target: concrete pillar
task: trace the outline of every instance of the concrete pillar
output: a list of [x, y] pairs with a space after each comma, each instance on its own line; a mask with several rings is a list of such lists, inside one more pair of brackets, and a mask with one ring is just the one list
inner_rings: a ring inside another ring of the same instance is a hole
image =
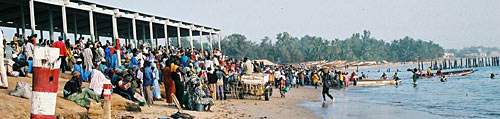
[[142, 27], [142, 35], [143, 39], [142, 37], [143, 43], [142, 44], [146, 43], [145, 42], [146, 36], [146, 27], [145, 29], [146, 25], [143, 24]]
[[154, 34], [157, 34], [153, 36], [155, 36], [155, 44], [156, 46], [155, 47], [159, 49], [160, 44], [159, 46], [158, 42], [158, 38], [159, 36], [158, 32], [158, 28], [154, 28]]
[[178, 47], [181, 48], [182, 47], [181, 40], [180, 26], [182, 25], [182, 22], [179, 22], [177, 28], [177, 35]]
[[89, 28], [90, 38], [92, 42], [95, 42], [94, 25], [93, 10], [93, 9], [89, 11]]
[[30, 16], [30, 25], [32, 34], [30, 35], [34, 35], [35, 34], [36, 26], [35, 21], [35, 17], [34, 13], [35, 15], [34, 8], [34, 0], [29, 0]]
[[[7, 71], [5, 67], [4, 56], [4, 51], [5, 53], [4, 49], [5, 47], [3, 43], [0, 43], [0, 72], [1, 70], [0, 75], [1, 75], [0, 84], [1, 87], [7, 87], [8, 89], [8, 84]], [[2, 29], [1, 31], [0, 29], [0, 39], [5, 39], [3, 33]]]
[[134, 42], [136, 46], [137, 49], [139, 45], [138, 43], [137, 34], [136, 21], [136, 17], [138, 17], [138, 16], [137, 12], [135, 15], [134, 13], [134, 16], [132, 20], [132, 34], [134, 41]]
[[194, 49], [193, 40], [192, 30], [194, 29], [194, 27], [192, 24], [189, 29], [189, 35], [190, 43], [191, 51], [195, 50]]
[[218, 47], [219, 51], [223, 52], [222, 51], [221, 46], [222, 35], [221, 37], [222, 31], [219, 31], [218, 36]]
[[49, 10], [49, 25], [50, 29], [49, 34], [51, 42], [52, 41], [54, 41], [54, 30], [53, 15], [52, 10]]
[[168, 46], [169, 48], [170, 44], [168, 37], [168, 28], [167, 30], [168, 26], [169, 20], [167, 20], [164, 25], [164, 31], [165, 41], [165, 45], [167, 49], [166, 48], [167, 52], [168, 53], [169, 53]]
[[[31, 119], [42, 119], [55, 118], [55, 112], [57, 100], [58, 83], [60, 68], [59, 70], [60, 60], [58, 57], [59, 49], [55, 48], [43, 47], [37, 47], [34, 49], [33, 66], [33, 70], [32, 85], [33, 85], [31, 101]], [[57, 59], [55, 60], [43, 61], [47, 59]]]
[[98, 28], [96, 21], [96, 19], [93, 20], [94, 22], [93, 26], [94, 24], [94, 29], [95, 39], [97, 42], [98, 40], [100, 44], [100, 39], [99, 35]]
[[199, 51], [203, 52], [204, 48], [203, 49], [203, 44], [202, 35], [203, 37], [202, 31], [204, 28], [205, 27], [201, 27], [199, 30], [199, 35], [200, 33], [199, 37], [200, 41], [200, 48], [201, 50]]
[[[213, 45], [212, 41], [213, 37], [212, 30], [210, 30], [209, 35], [209, 44], [210, 50], [214, 50], [213, 49]], [[211, 52], [213, 51], [209, 51]]]
[[64, 4], [62, 7], [62, 21], [63, 29], [63, 33], [62, 35], [64, 40], [68, 39], [67, 38], [67, 32], [68, 34], [67, 28], [68, 30], [67, 23], [66, 12], [66, 8]]
[[113, 37], [112, 43], [115, 45], [118, 45], [115, 43], [115, 39], [120, 38], [118, 37], [118, 33], [117, 24], [116, 18], [114, 15], [110, 17], [112, 17], [112, 35], [113, 33], [112, 37]]
[[111, 83], [107, 82], [103, 84], [103, 99], [104, 97], [103, 106], [103, 111], [104, 111], [103, 115], [103, 119], [111, 119], [111, 91], [112, 93], [111, 88]]
[[112, 21], [113, 37], [114, 39], [111, 40], [114, 42], [117, 52], [116, 50], [117, 58], [118, 67], [119, 66], [121, 66], [120, 45], [118, 40], [119, 40], [119, 38], [117, 26], [117, 17], [120, 17], [116, 15], [120, 14], [119, 13], [119, 10], [117, 9], [114, 10], [114, 15], [110, 17], [112, 17]]
[[153, 29], [153, 23], [152, 22], [155, 18], [156, 17], [151, 17], [151, 20], [149, 22], [149, 31], [150, 41], [150, 45], [151, 49], [155, 48], [153, 46], [153, 36], [154, 38]]

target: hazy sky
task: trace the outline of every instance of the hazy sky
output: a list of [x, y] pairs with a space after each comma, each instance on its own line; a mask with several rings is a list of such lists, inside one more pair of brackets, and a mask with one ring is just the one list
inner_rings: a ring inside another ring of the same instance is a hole
[[431, 40], [447, 48], [458, 48], [481, 45], [488, 46], [500, 46], [500, 0], [243, 0], [119, 0], [86, 0], [102, 4], [181, 20], [223, 29], [225, 35], [236, 33], [245, 34], [251, 41], [260, 41], [265, 35], [274, 39], [277, 33], [288, 31], [291, 35], [300, 37], [306, 34], [320, 36], [329, 39], [343, 39], [350, 37], [352, 33], [360, 33], [364, 30], [370, 30], [375, 38], [387, 40], [399, 39], [405, 36], [426, 40]]

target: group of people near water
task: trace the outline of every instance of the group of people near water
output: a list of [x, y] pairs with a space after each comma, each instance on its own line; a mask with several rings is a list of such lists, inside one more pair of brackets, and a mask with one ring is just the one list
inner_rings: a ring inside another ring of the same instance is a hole
[[[326, 77], [320, 74], [317, 70], [301, 70], [297, 68], [281, 66], [267, 66], [260, 62], [255, 62], [247, 58], [238, 59], [226, 57], [219, 49], [205, 50], [167, 46], [149, 47], [145, 44], [137, 45], [130, 43], [126, 45], [121, 44], [119, 39], [108, 40], [104, 43], [83, 38], [75, 39], [73, 43], [61, 36], [55, 41], [44, 39], [38, 39], [36, 34], [25, 37], [16, 33], [10, 42], [3, 38], [5, 51], [6, 71], [10, 77], [29, 77], [33, 72], [33, 52], [36, 47], [50, 47], [59, 49], [60, 68], [62, 75], [69, 71], [71, 77], [65, 84], [62, 90], [64, 98], [73, 101], [80, 106], [89, 108], [92, 100], [98, 102], [103, 98], [104, 84], [112, 84], [112, 92], [138, 104], [143, 104], [150, 107], [154, 105], [156, 101], [165, 101], [170, 105], [174, 105], [174, 102], [185, 109], [196, 109], [201, 106], [205, 110], [209, 111], [215, 100], [224, 100], [228, 99], [227, 92], [230, 84], [236, 82], [239, 76], [251, 73], [268, 73], [273, 74], [277, 80], [268, 83], [280, 89], [283, 98], [290, 89], [309, 84], [316, 84]], [[348, 86], [349, 82], [347, 78], [340, 78], [339, 84]], [[312, 79], [313, 74], [317, 75], [317, 79], [308, 81], [304, 79]], [[89, 83], [88, 87], [82, 83]], [[163, 96], [161, 90], [165, 92]]]

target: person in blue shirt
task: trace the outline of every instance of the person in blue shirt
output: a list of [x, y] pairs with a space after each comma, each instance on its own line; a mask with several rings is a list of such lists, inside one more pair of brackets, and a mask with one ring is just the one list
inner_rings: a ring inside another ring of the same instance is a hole
[[150, 69], [151, 62], [150, 64], [147, 60], [144, 64], [145, 64], [143, 77], [143, 87], [145, 92], [144, 93], [146, 100], [147, 103], [149, 107], [151, 107], [153, 103], [153, 96], [152, 92], [153, 88], [153, 81], [154, 81], [153, 77], [153, 73], [151, 67]]
[[182, 67], [188, 67], [189, 66], [188, 59], [189, 61], [189, 57], [185, 55], [182, 55], [181, 59], [182, 61], [181, 60]]
[[107, 62], [107, 64], [105, 65], [110, 66], [111, 55], [111, 51], [109, 47], [106, 47], [104, 51], [105, 53], [105, 58]]
[[140, 69], [138, 67], [139, 63], [136, 57], [137, 54], [134, 52], [132, 58], [130, 60], [129, 64], [129, 68], [131, 68], [135, 67], [136, 69]]
[[85, 71], [81, 66], [81, 59], [79, 59], [76, 61], [78, 62], [73, 65], [74, 71], [82, 72], [80, 74], [80, 76], [83, 82], [88, 82], [88, 77], [89, 77], [91, 72], [89, 71]]
[[110, 62], [109, 60], [110, 64], [110, 68], [118, 68], [118, 60], [117, 62], [118, 58], [116, 53], [113, 53]]

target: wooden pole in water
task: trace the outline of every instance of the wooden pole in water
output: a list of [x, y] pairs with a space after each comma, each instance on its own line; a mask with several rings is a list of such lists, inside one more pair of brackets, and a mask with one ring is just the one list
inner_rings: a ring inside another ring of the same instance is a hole
[[484, 58], [479, 59], [482, 61], [480, 63], [481, 67], [484, 67]]
[[426, 69], [424, 67], [424, 63], [425, 62], [421, 61], [421, 68], [424, 69]]
[[498, 57], [495, 57], [494, 62], [495, 66], [498, 66], [500, 63], [497, 61], [499, 61]]
[[465, 61], [465, 68], [468, 68], [468, 58], [466, 58]]
[[494, 62], [493, 60], [494, 66], [498, 66], [497, 61], [498, 61], [497, 57], [494, 57]]
[[476, 67], [476, 58], [473, 58], [473, 65], [471, 66]]
[[418, 59], [417, 62], [417, 69], [420, 69], [420, 65]]
[[443, 60], [443, 68], [441, 69], [446, 69], [447, 67], [446, 60], [447, 59]]
[[453, 68], [457, 68], [457, 60], [455, 58]]
[[454, 65], [451, 64], [451, 60], [448, 60], [448, 69], [452, 69], [453, 67], [452, 66]]
[[436, 68], [433, 70], [437, 70], [438, 64], [437, 60], [435, 60], [434, 66], [435, 64], [434, 68]]
[[463, 68], [463, 59], [461, 57], [460, 62], [460, 68]]
[[466, 64], [468, 64], [467, 59], [466, 57], [465, 62], [465, 67], [463, 68], [467, 68], [468, 65]]
[[433, 63], [431, 59], [430, 66], [428, 66], [432, 68]]

